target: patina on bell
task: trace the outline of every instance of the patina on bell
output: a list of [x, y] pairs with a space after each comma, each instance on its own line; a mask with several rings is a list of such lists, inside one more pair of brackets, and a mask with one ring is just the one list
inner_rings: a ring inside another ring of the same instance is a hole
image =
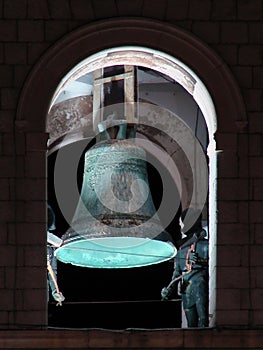
[[175, 256], [176, 250], [170, 235], [163, 229], [155, 209], [149, 187], [147, 172], [146, 151], [132, 140], [128, 139], [110, 139], [99, 142], [85, 153], [85, 164], [83, 181], [80, 199], [71, 226], [62, 238], [64, 243], [55, 252], [57, 260], [79, 266], [97, 268], [128, 268], [144, 266], [160, 263], [168, 260]]

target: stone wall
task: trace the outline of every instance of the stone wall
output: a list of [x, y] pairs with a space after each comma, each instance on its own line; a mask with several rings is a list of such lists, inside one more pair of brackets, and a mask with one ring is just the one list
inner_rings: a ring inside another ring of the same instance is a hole
[[[81, 34], [87, 26], [94, 26], [109, 19], [116, 20], [146, 19], [144, 36], [141, 23], [137, 29], [135, 21], [127, 31], [130, 44], [148, 43], [150, 47], [163, 49], [170, 54], [177, 52], [184, 60], [184, 49], [188, 66], [202, 77], [215, 102], [218, 119], [218, 131], [216, 135], [217, 149], [224, 151], [218, 155], [217, 230], [217, 258], [215, 267], [217, 272], [216, 295], [216, 325], [254, 328], [263, 326], [263, 298], [262, 267], [263, 221], [262, 217], [263, 197], [262, 162], [263, 100], [262, 31], [263, 4], [261, 0], [246, 1], [242, 0], [202, 0], [139, 0], [131, 2], [124, 0], [40, 0], [1, 0], [0, 5], [0, 127], [0, 225], [1, 229], [0, 288], [0, 329], [47, 327], [46, 282], [46, 161], [47, 138], [45, 115], [54, 84], [85, 56], [81, 51], [78, 57], [64, 56], [64, 62], [59, 66], [52, 65], [58, 55], [58, 49], [67, 46], [67, 36], [76, 31]], [[194, 51], [190, 60], [185, 44], [180, 48], [180, 38], [174, 39], [178, 30], [182, 33], [190, 34], [197, 44], [202, 41], [207, 50], [212, 49], [219, 58], [218, 69], [209, 70], [200, 59], [201, 54]], [[97, 39], [88, 44], [101, 49], [125, 43], [126, 32], [115, 29], [114, 35], [107, 29], [103, 35], [96, 33]], [[233, 95], [233, 105], [224, 103], [220, 80], [225, 74], [231, 74], [239, 89], [234, 88], [230, 79], [229, 88]], [[29, 96], [30, 86], [42, 94], [24, 107], [25, 98]], [[146, 26], [155, 23], [165, 35], [152, 31], [153, 42]], [[50, 64], [42, 68], [43, 56], [45, 61], [49, 57]], [[240, 110], [240, 118], [232, 116]], [[42, 67], [40, 76], [37, 67]]]

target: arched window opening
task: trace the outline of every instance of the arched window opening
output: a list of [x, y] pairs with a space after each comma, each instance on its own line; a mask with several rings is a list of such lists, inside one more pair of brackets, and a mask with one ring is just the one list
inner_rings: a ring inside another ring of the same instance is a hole
[[[52, 232], [60, 237], [67, 231], [74, 216], [83, 184], [84, 158], [85, 152], [91, 148], [101, 136], [98, 125], [108, 122], [113, 114], [116, 121], [124, 117], [130, 124], [137, 124], [136, 139], [147, 150], [147, 168], [150, 192], [157, 211], [167, 195], [167, 211], [173, 215], [166, 222], [166, 212], [160, 212], [160, 220], [176, 241], [180, 239], [179, 213], [189, 206], [197, 206], [202, 210], [204, 226], [209, 236], [210, 246], [209, 256], [214, 253], [215, 232], [215, 183], [216, 173], [214, 133], [216, 129], [215, 114], [210, 96], [202, 83], [194, 73], [181, 62], [165, 54], [144, 48], [134, 47], [122, 47], [101, 52], [85, 60], [71, 70], [63, 80], [54, 95], [47, 117], [47, 130], [49, 134], [48, 151], [48, 200], [56, 214], [56, 229]], [[107, 269], [80, 267], [58, 261], [58, 280], [67, 301], [65, 306], [72, 317], [68, 320], [62, 309], [58, 310], [50, 303], [50, 324], [53, 325], [117, 328], [137, 327], [148, 328], [173, 327], [177, 328], [184, 327], [185, 321], [181, 314], [179, 296], [175, 296], [172, 302], [161, 302], [160, 292], [163, 286], [168, 284], [173, 270], [173, 258], [159, 264], [129, 269]], [[75, 176], [76, 180], [74, 186], [68, 186], [68, 191], [58, 198], [58, 179], [63, 182], [63, 173], [65, 182]], [[214, 302], [211, 298], [214, 282], [213, 257], [210, 261], [210, 312], [213, 313]], [[93, 316], [88, 319], [79, 317], [78, 307], [86, 307]], [[101, 314], [120, 314], [114, 322], [106, 317], [101, 320]], [[154, 308], [159, 315], [157, 320], [150, 319], [148, 311]], [[171, 307], [175, 309], [175, 314], [169, 312]], [[147, 316], [138, 318], [138, 312]], [[127, 315], [127, 319], [123, 317], [123, 309]], [[58, 170], [62, 170], [58, 178]]]

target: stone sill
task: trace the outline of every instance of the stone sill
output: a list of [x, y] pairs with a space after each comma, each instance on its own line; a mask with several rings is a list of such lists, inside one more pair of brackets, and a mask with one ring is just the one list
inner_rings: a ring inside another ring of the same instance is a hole
[[56, 330], [0, 330], [0, 349], [103, 349], [187, 349], [252, 349], [263, 349], [263, 333], [262, 329], [239, 329], [237, 326], [236, 329], [209, 328], [207, 329], [173, 329], [143, 330], [139, 329], [123, 330], [101, 330], [97, 329], [75, 330], [62, 329]]

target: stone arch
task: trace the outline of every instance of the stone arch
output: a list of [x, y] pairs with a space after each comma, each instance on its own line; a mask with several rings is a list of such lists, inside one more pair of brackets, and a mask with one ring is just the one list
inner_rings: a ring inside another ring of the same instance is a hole
[[[94, 23], [78, 29], [61, 39], [46, 52], [32, 70], [21, 93], [16, 116], [16, 127], [25, 132], [33, 132], [46, 134], [46, 118], [51, 101], [57, 88], [69, 71], [86, 58], [104, 50], [116, 47], [131, 46], [138, 46], [158, 51], [175, 58], [182, 63], [188, 72], [194, 72], [199, 79], [199, 88], [191, 93], [201, 107], [207, 123], [210, 128], [210, 161], [212, 165], [210, 172], [211, 177], [216, 179], [216, 149], [214, 139], [214, 132], [237, 132], [246, 124], [246, 112], [239, 88], [226, 64], [206, 45], [192, 35], [178, 28], [162, 22], [136, 18], [119, 18]], [[216, 194], [216, 186], [212, 182], [210, 186], [211, 196]], [[32, 141], [27, 147], [26, 151], [30, 152], [34, 146]], [[213, 315], [215, 308], [215, 301], [211, 300], [211, 306]], [[216, 242], [216, 236], [211, 243], [215, 250]], [[204, 88], [207, 93], [204, 100]], [[220, 148], [220, 139], [216, 146]], [[212, 293], [215, 297], [215, 285]], [[210, 268], [214, 270], [215, 262]], [[217, 229], [213, 226], [214, 233]], [[212, 99], [207, 103], [208, 98]]]
[[118, 18], [94, 23], [76, 30], [63, 38], [50, 48], [45, 53], [31, 71], [20, 96], [17, 112], [17, 120], [26, 121], [26, 130], [44, 131], [47, 111], [51, 100], [57, 87], [66, 74], [76, 65], [87, 57], [101, 51], [114, 47], [132, 45], [152, 48], [168, 54], [175, 57], [197, 74], [204, 84], [212, 97], [219, 123], [219, 129], [229, 128], [236, 129], [236, 122], [246, 121], [245, 109], [239, 88], [227, 66], [217, 54], [194, 36], [178, 28], [165, 23], [146, 19], [130, 18]]

